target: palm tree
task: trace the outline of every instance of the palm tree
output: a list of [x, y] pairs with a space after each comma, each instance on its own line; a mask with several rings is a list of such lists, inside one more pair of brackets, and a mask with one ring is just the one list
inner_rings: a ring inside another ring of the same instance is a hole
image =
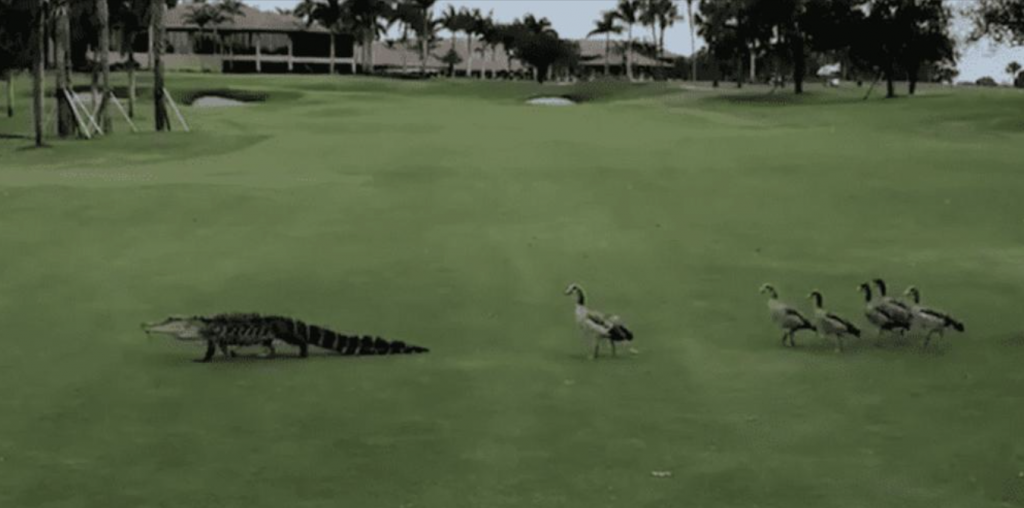
[[686, 0], [687, 4], [687, 17], [691, 43], [691, 83], [696, 84], [697, 64], [697, 52], [695, 44], [695, 24], [692, 7], [694, 0]]
[[1016, 82], [1016, 78], [1022, 67], [1020, 63], [1016, 61], [1013, 61], [1008, 64], [1006, 68], [1006, 72], [1011, 75], [1011, 82]]
[[473, 52], [473, 42], [474, 36], [479, 35], [483, 28], [482, 23], [483, 16], [478, 8], [471, 11], [467, 10], [463, 15], [463, 28], [467, 35], [467, 49], [466, 78], [471, 77], [472, 72]]
[[[335, 56], [336, 36], [344, 30], [343, 19], [343, 11], [340, 0], [304, 0], [294, 8], [294, 15], [305, 21], [307, 26], [317, 23], [329, 31], [330, 37], [331, 56]], [[335, 65], [334, 58], [330, 58], [329, 72], [332, 76], [335, 72]]]
[[134, 118], [136, 91], [135, 63], [133, 46], [136, 36], [145, 31], [151, 3], [149, 0], [111, 0], [110, 11], [111, 26], [121, 35], [121, 55], [127, 57], [128, 89], [128, 114], [130, 118]]
[[419, 23], [420, 11], [418, 6], [410, 2], [400, 2], [395, 4], [389, 15], [388, 23], [400, 25], [400, 34], [398, 39], [388, 41], [389, 47], [393, 47], [396, 43], [401, 47], [402, 67], [403, 72], [407, 71], [407, 56], [410, 38], [410, 33], [415, 31]]
[[38, 148], [43, 146], [43, 122], [44, 110], [43, 106], [44, 86], [44, 72], [46, 52], [46, 35], [47, 5], [45, 0], [38, 0], [35, 10], [34, 26], [36, 39], [35, 44], [35, 52], [33, 66], [33, 117], [35, 136], [35, 144]]
[[595, 27], [587, 36], [588, 38], [595, 35], [605, 35], [605, 48], [604, 71], [605, 76], [610, 75], [610, 61], [611, 39], [611, 34], [622, 34], [622, 27], [617, 24], [618, 19], [614, 11], [604, 11], [601, 18], [595, 21]]
[[435, 39], [436, 33], [437, 23], [433, 18], [432, 9], [437, 0], [410, 0], [412, 4], [420, 9], [418, 24], [414, 27], [420, 46], [421, 73], [426, 74], [426, 68], [428, 56], [428, 46], [431, 40]]
[[[439, 21], [442, 26], [451, 33], [451, 50], [455, 51], [457, 33], [463, 30], [465, 15], [464, 17], [465, 10], [457, 11], [450, 3], [442, 15]], [[451, 72], [451, 76], [454, 77], [454, 66], [449, 65]]]
[[664, 57], [664, 38], [666, 30], [674, 25], [676, 21], [682, 19], [673, 0], [653, 0], [654, 12], [655, 20], [659, 28], [659, 32], [657, 42], [657, 51], [659, 64]]
[[619, 0], [615, 14], [616, 18], [627, 24], [626, 66], [626, 72], [627, 76], [630, 81], [634, 81], [633, 66], [633, 26], [639, 22], [640, 4], [641, 0]]
[[164, 70], [163, 57], [165, 38], [165, 29], [164, 20], [166, 8], [165, 0], [152, 0], [151, 7], [151, 24], [153, 37], [151, 41], [153, 60], [152, 66], [154, 74], [153, 87], [154, 109], [154, 118], [157, 132], [171, 129], [165, 102], [164, 91]]
[[109, 59], [110, 37], [110, 20], [108, 0], [96, 0], [96, 18], [99, 24], [99, 35], [98, 40], [100, 55], [100, 64], [102, 76], [102, 92], [97, 113], [104, 133], [110, 133], [112, 126], [108, 105], [111, 93], [110, 86], [110, 68]]
[[[483, 60], [486, 56], [487, 51], [490, 51], [490, 60], [492, 63], [496, 61], [497, 47], [501, 42], [501, 34], [497, 27], [493, 17], [493, 10], [486, 16], [481, 18], [478, 28], [478, 32], [481, 37], [481, 41], [483, 45], [481, 53]], [[484, 65], [481, 72], [481, 79], [484, 79], [486, 68]], [[496, 70], [492, 68], [491, 73], [492, 78], [496, 76]]]
[[372, 74], [374, 66], [373, 49], [373, 43], [382, 35], [386, 33], [391, 25], [390, 19], [391, 3], [387, 0], [346, 0], [342, 3], [343, 19], [347, 29], [361, 42], [363, 54], [363, 71], [367, 74]]

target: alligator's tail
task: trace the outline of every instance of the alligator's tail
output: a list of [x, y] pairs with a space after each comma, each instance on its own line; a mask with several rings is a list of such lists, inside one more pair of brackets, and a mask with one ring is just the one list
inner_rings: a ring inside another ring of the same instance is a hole
[[372, 355], [387, 355], [425, 353], [430, 351], [426, 348], [409, 344], [402, 341], [389, 341], [379, 337], [347, 335], [338, 333], [328, 329], [313, 325], [307, 325], [303, 323], [295, 323], [299, 326], [297, 331], [301, 338], [308, 344], [335, 351], [345, 355], [355, 355], [359, 356]]

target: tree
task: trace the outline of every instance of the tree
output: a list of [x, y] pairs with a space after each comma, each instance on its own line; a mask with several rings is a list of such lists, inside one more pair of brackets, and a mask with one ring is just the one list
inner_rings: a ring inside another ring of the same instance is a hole
[[[451, 51], [455, 51], [456, 39], [458, 32], [462, 31], [464, 24], [464, 10], [458, 12], [452, 5], [448, 5], [447, 9], [443, 13], [439, 21], [440, 25], [451, 33]], [[449, 65], [450, 76], [454, 78], [454, 65]], [[461, 56], [458, 61], [461, 62]]]
[[[121, 54], [127, 56], [128, 92], [128, 114], [130, 118], [134, 118], [135, 114], [136, 91], [137, 87], [136, 78], [137, 63], [134, 58], [134, 48], [136, 39], [141, 35], [147, 32], [150, 21], [152, 6], [152, 0], [108, 0], [110, 10], [111, 28], [116, 30], [121, 36]], [[177, 4], [177, 0], [166, 0], [166, 5], [171, 8]]]
[[215, 3], [209, 3], [205, 0], [193, 0], [193, 4], [184, 17], [185, 21], [199, 26], [199, 36], [201, 42], [206, 26], [212, 27], [213, 33], [214, 52], [219, 55], [223, 50], [223, 43], [218, 29], [222, 25], [232, 21], [236, 16], [244, 16], [241, 0], [220, 0]]
[[976, 6], [971, 13], [971, 17], [974, 23], [974, 27], [969, 40], [976, 41], [986, 36], [990, 37], [997, 42], [1008, 42], [1019, 45], [1024, 43], [1024, 0], [976, 0]]
[[35, 145], [39, 147], [43, 146], [43, 139], [44, 107], [43, 103], [44, 91], [44, 74], [46, 47], [46, 32], [47, 10], [48, 4], [43, 0], [38, 0], [35, 8], [33, 21], [35, 44], [35, 53], [33, 57], [33, 117], [35, 136]]
[[71, 6], [63, 3], [51, 3], [51, 15], [54, 25], [54, 34], [55, 60], [54, 64], [55, 70], [54, 76], [55, 80], [54, 97], [57, 107], [56, 115], [57, 119], [57, 133], [59, 137], [64, 138], [74, 135], [78, 130], [79, 126], [74, 117], [74, 106], [69, 102], [65, 92], [71, 89], [72, 84], [71, 75], [72, 69], [70, 15]]
[[[487, 53], [490, 52], [490, 61], [493, 63], [496, 59], [497, 47], [501, 42], [501, 36], [493, 17], [493, 11], [490, 11], [486, 16], [482, 16], [477, 27], [477, 31], [480, 36], [482, 47], [481, 49], [482, 61], [486, 60]], [[486, 66], [482, 63], [481, 75], [481, 79], [485, 79]], [[493, 78], [497, 71], [492, 69], [491, 73]]]
[[604, 73], [606, 76], [610, 75], [610, 61], [611, 39], [612, 34], [622, 34], [622, 27], [617, 24], [618, 19], [614, 11], [604, 11], [601, 18], [595, 21], [595, 28], [587, 34], [587, 38], [597, 35], [605, 35], [605, 48]]
[[[342, 6], [340, 0], [304, 0], [295, 7], [295, 15], [301, 19], [305, 20], [307, 27], [316, 23], [328, 30], [330, 34], [330, 47], [331, 55], [334, 56], [336, 48], [336, 36], [344, 30]], [[330, 58], [329, 73], [333, 75], [335, 71], [334, 59]]]
[[1006, 68], [1006, 72], [1011, 76], [1011, 82], [1015, 82], [1018, 74], [1022, 68], [1021, 64], [1017, 61], [1013, 61], [1008, 64]]
[[510, 41], [516, 58], [531, 66], [535, 69], [536, 78], [541, 84], [546, 80], [550, 69], [557, 63], [567, 67], [572, 66], [579, 56], [579, 48], [570, 42], [560, 39], [557, 33], [551, 27], [550, 21], [545, 18], [537, 19], [532, 15], [527, 14], [522, 20], [515, 20], [509, 33], [513, 35]]
[[109, 54], [110, 44], [110, 20], [108, 0], [96, 0], [96, 15], [100, 30], [98, 44], [102, 82], [102, 93], [97, 112], [104, 134], [112, 131], [112, 123], [109, 112], [108, 103], [111, 95]]
[[909, 93], [914, 94], [921, 67], [927, 63], [948, 64], [955, 61], [955, 45], [949, 33], [951, 14], [940, 0], [874, 0], [867, 5], [868, 12], [858, 32], [860, 36], [854, 47], [857, 57], [875, 69], [887, 82], [887, 98], [896, 97], [894, 81], [901, 72], [906, 72], [909, 84]]
[[151, 8], [150, 13], [152, 37], [151, 44], [153, 59], [152, 65], [154, 74], [153, 83], [154, 117], [156, 132], [170, 130], [170, 124], [167, 112], [164, 93], [164, 72], [163, 55], [166, 36], [164, 20], [166, 8], [165, 0], [151, 0]]
[[454, 77], [454, 70], [455, 66], [462, 62], [462, 58], [455, 49], [454, 44], [442, 58], [441, 61], [447, 65], [449, 69], [449, 75]]
[[[713, 81], [713, 86], [717, 87], [727, 63], [732, 62], [742, 68], [742, 57], [745, 44], [742, 40], [742, 20], [748, 16], [740, 9], [744, 6], [739, 2], [732, 0], [701, 0], [696, 17], [696, 21], [699, 25], [699, 33], [709, 46], [709, 54], [712, 60], [711, 66], [714, 70]], [[742, 72], [735, 72], [739, 85]]]
[[616, 11], [616, 17], [627, 25], [626, 61], [626, 73], [629, 80], [633, 81], [634, 77], [633, 70], [633, 26], [639, 22], [640, 6], [640, 0], [619, 0]]
[[381, 35], [386, 33], [390, 25], [392, 7], [390, 2], [383, 0], [345, 0], [342, 4], [342, 16], [347, 30], [351, 32], [361, 43], [363, 54], [363, 73], [372, 74], [374, 67], [374, 59], [373, 44]]
[[32, 67], [34, 51], [33, 24], [33, 6], [29, 0], [0, 0], [0, 12], [5, 13], [0, 19], [0, 76], [6, 80], [6, 113], [8, 117], [13, 117], [15, 96], [14, 89], [14, 77], [17, 72]]
[[686, 0], [687, 6], [687, 15], [689, 31], [691, 43], [691, 49], [693, 53], [691, 57], [691, 83], [696, 83], [697, 71], [697, 51], [695, 41], [695, 23], [692, 6], [694, 0]]
[[930, 63], [955, 63], [956, 58], [955, 43], [950, 33], [952, 14], [941, 0], [910, 0], [903, 5], [901, 21], [901, 26], [906, 42], [901, 62], [907, 74], [909, 95], [914, 95], [922, 67]]
[[433, 7], [437, 0], [411, 0], [412, 4], [419, 8], [420, 12], [418, 22], [414, 24], [414, 28], [420, 47], [421, 72], [426, 75], [426, 68], [428, 57], [428, 46], [434, 41], [439, 23], [433, 17]]

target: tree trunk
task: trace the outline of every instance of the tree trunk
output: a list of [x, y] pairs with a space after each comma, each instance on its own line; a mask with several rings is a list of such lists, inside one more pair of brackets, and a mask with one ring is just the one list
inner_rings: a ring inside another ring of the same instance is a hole
[[606, 32], [605, 51], [604, 74], [607, 78], [610, 74], [610, 61], [609, 63], [610, 55], [610, 32]]
[[164, 69], [163, 58], [165, 33], [164, 18], [166, 7], [165, 0], [152, 0], [151, 6], [152, 12], [151, 18], [153, 37], [151, 41], [153, 60], [153, 70], [154, 74], [153, 83], [154, 113], [155, 126], [157, 131], [171, 130], [164, 95]]
[[632, 31], [633, 25], [629, 23], [628, 30], [627, 44], [626, 55], [626, 69], [627, 77], [630, 81], [634, 81], [634, 77], [632, 65]]
[[472, 43], [473, 42], [471, 33], [467, 31], [467, 48], [466, 77], [471, 79], [472, 75], [472, 64], [473, 60]]
[[697, 75], [697, 50], [695, 44], [695, 35], [694, 33], [695, 29], [693, 20], [692, 7], [693, 0], [687, 0], [688, 20], [691, 43], [691, 83], [695, 84]]
[[44, 91], [44, 70], [46, 55], [46, 23], [45, 6], [43, 0], [38, 0], [37, 4], [36, 21], [37, 38], [36, 43], [36, 52], [33, 69], [33, 119], [35, 135], [35, 145], [39, 147], [43, 146], [43, 135], [44, 113], [43, 103]]
[[919, 69], [917, 65], [912, 64], [907, 66], [908, 68], [908, 95], [914, 95], [916, 91], [916, 87], [919, 73]]
[[71, 91], [70, 40], [70, 24], [66, 5], [56, 10], [55, 31], [55, 80], [54, 95], [57, 111], [57, 132], [59, 137], [63, 138], [73, 135], [78, 129], [78, 125], [75, 120], [72, 106], [64, 94], [64, 90]]
[[795, 94], [802, 94], [804, 77], [806, 73], [804, 38], [803, 34], [798, 30], [794, 35], [792, 39], [793, 72], [794, 86], [794, 90]]
[[885, 78], [887, 82], [887, 98], [893, 98], [897, 95], [895, 94], [894, 81], [894, 74], [891, 68], [887, 68], [885, 72]]
[[15, 99], [14, 86], [14, 71], [9, 71], [6, 76], [7, 105], [7, 117], [14, 117], [14, 103]]
[[136, 76], [135, 69], [136, 63], [134, 57], [134, 51], [129, 51], [128, 56], [128, 117], [134, 119], [136, 92]]
[[428, 12], [426, 8], [422, 12], [422, 31], [419, 35], [420, 40], [421, 62], [421, 73], [425, 75], [427, 66], [428, 48], [427, 42], [429, 26], [428, 19]]
[[110, 73], [109, 56], [110, 40], [108, 0], [96, 0], [96, 16], [99, 23], [99, 54], [102, 77], [102, 96], [100, 100], [98, 112], [99, 118], [99, 122], [104, 133], [109, 134], [112, 128], [112, 122], [109, 113], [108, 103], [112, 93], [110, 87]]
[[735, 71], [736, 87], [738, 88], [742, 88], [743, 80], [743, 55], [738, 55], [736, 59], [736, 67]]

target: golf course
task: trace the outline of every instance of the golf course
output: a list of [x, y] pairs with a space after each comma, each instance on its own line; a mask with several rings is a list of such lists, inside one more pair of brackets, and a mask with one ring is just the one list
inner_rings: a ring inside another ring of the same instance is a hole
[[[30, 81], [21, 75], [14, 118], [0, 117], [0, 506], [14, 508], [116, 507], [487, 508], [551, 507], [974, 508], [1024, 506], [1024, 95], [1020, 89], [922, 85], [916, 96], [889, 99], [848, 82], [835, 89], [811, 82], [804, 96], [760, 86], [603, 83], [545, 84], [448, 79], [420, 81], [353, 77], [168, 73], [167, 84], [191, 130], [154, 133], [149, 76], [141, 76], [135, 134], [118, 113], [113, 134], [88, 140], [47, 138], [47, 147], [32, 148]], [[296, 318], [341, 332], [399, 340], [429, 348], [429, 354], [353, 357], [313, 348], [306, 359], [281, 344], [276, 358], [260, 358], [256, 349], [198, 364], [205, 345], [146, 335], [139, 326], [172, 315], [210, 315], [225, 312], [258, 312]], [[860, 282], [883, 277], [893, 298], [914, 284], [925, 304], [948, 312], [967, 325], [922, 347], [922, 334], [881, 338], [865, 318]], [[837, 353], [831, 340], [803, 331], [785, 348], [758, 287], [772, 283], [782, 299], [812, 317], [811, 291], [820, 290], [826, 309], [855, 323], [864, 332]], [[613, 357], [605, 347], [595, 360], [574, 321], [574, 299], [563, 292], [574, 282], [586, 290], [588, 307], [621, 317], [636, 338]], [[251, 100], [238, 107], [189, 106], [205, 94]], [[570, 97], [577, 104], [559, 107], [526, 104], [534, 97]]]

